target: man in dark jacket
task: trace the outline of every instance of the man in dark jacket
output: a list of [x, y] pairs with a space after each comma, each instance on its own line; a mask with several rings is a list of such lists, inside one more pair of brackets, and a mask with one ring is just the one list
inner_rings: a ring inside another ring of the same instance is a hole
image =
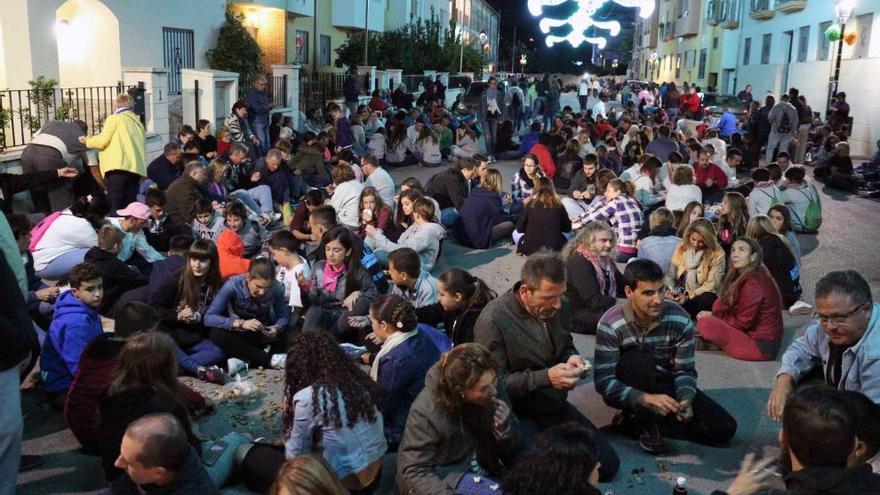
[[167, 203], [167, 212], [175, 225], [190, 225], [195, 217], [195, 206], [197, 201], [205, 196], [201, 186], [205, 179], [207, 172], [200, 162], [192, 161], [187, 164], [184, 170], [184, 174], [173, 182], [166, 193]]
[[426, 189], [429, 196], [436, 200], [440, 209], [441, 224], [448, 227], [454, 225], [459, 216], [458, 212], [468, 194], [467, 182], [473, 176], [475, 169], [475, 163], [473, 159], [460, 157], [454, 166], [435, 175], [429, 179]]
[[173, 143], [169, 143], [165, 145], [163, 154], [152, 161], [147, 168], [147, 177], [155, 183], [159, 189], [165, 191], [181, 174], [180, 160], [183, 154], [181, 147]]
[[[80, 165], [79, 169], [85, 169], [89, 166], [97, 166], [97, 153], [88, 152], [85, 146], [79, 141], [79, 137], [85, 137], [88, 129], [86, 123], [81, 120], [71, 122], [52, 120], [44, 125], [31, 139], [21, 155], [21, 166], [24, 173], [53, 171], [75, 166], [79, 161]], [[56, 184], [35, 185], [28, 187], [36, 211], [47, 213], [64, 209], [71, 204], [76, 196], [84, 194], [90, 179], [86, 173], [82, 181], [75, 185], [71, 182]]]
[[270, 113], [273, 105], [267, 93], [268, 82], [266, 77], [261, 75], [256, 78], [254, 85], [247, 94], [246, 100], [248, 111], [247, 117], [254, 134], [259, 141], [258, 151], [260, 156], [264, 155], [272, 145], [269, 141]]
[[147, 279], [137, 268], [130, 266], [119, 260], [117, 256], [121, 246], [124, 235], [121, 231], [111, 226], [103, 226], [98, 233], [98, 244], [87, 251], [84, 261], [94, 264], [103, 273], [104, 291], [104, 296], [98, 310], [103, 315], [108, 315], [110, 309], [125, 292], [146, 285]]
[[358, 75], [356, 71], [352, 71], [347, 79], [343, 83], [343, 92], [345, 100], [345, 104], [348, 110], [349, 117], [353, 115], [357, 112], [359, 101], [359, 96], [360, 92]]
[[600, 466], [600, 479], [607, 481], [613, 478], [619, 467], [619, 457], [594, 425], [567, 400], [567, 395], [588, 372], [590, 365], [577, 352], [570, 333], [567, 308], [560, 311], [566, 289], [565, 266], [559, 254], [542, 252], [530, 256], [522, 268], [520, 281], [509, 291], [489, 303], [478, 318], [474, 332], [475, 341], [487, 347], [500, 366], [499, 379], [506, 387], [512, 401], [515, 414], [521, 419], [525, 445], [530, 445], [539, 432], [548, 427], [573, 420], [593, 431], [599, 451]]
[[[40, 171], [18, 174], [0, 173], [0, 211], [8, 214], [12, 214], [12, 198], [14, 194], [27, 190], [33, 191], [36, 188], [52, 188], [54, 184], [59, 184], [61, 179], [71, 179], [76, 177], [79, 173], [75, 168], [69, 167], [65, 167], [56, 170]], [[70, 206], [70, 202], [63, 207]]]

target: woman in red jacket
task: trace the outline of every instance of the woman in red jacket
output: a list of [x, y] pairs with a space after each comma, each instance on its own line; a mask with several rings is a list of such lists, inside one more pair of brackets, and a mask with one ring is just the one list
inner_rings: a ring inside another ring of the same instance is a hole
[[694, 113], [699, 111], [701, 107], [701, 101], [695, 86], [691, 86], [690, 91], [680, 96], [679, 105], [679, 110], [682, 116], [688, 113]]
[[538, 164], [546, 177], [554, 178], [556, 170], [552, 154], [549, 148], [550, 140], [550, 135], [546, 133], [541, 133], [538, 142], [533, 146], [529, 152], [538, 158]]
[[772, 361], [778, 351], [783, 331], [782, 300], [779, 290], [770, 273], [764, 265], [761, 247], [755, 240], [740, 237], [733, 244], [730, 254], [730, 268], [723, 282], [720, 296], [713, 305], [711, 312], [703, 311], [697, 315], [697, 327], [699, 335], [703, 340], [715, 344], [736, 359], [751, 361]]

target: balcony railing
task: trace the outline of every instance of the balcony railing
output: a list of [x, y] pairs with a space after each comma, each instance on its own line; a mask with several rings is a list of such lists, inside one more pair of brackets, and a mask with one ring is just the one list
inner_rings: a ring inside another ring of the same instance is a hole
[[725, 0], [722, 4], [719, 18], [722, 29], [736, 29], [739, 25], [739, 0]]
[[790, 13], [800, 11], [805, 9], [807, 4], [807, 0], [776, 0], [776, 4], [775, 9], [781, 12]]
[[724, 0], [708, 0], [705, 20], [707, 25], [714, 26], [718, 24], [720, 20], [720, 16]]
[[772, 9], [771, 0], [751, 0], [750, 11], [750, 17], [755, 20], [764, 20], [772, 18], [776, 12]]

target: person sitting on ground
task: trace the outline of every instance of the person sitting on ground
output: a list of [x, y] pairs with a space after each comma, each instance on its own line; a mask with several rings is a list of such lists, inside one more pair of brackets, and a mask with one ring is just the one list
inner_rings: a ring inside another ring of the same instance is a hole
[[184, 167], [182, 175], [169, 185], [166, 195], [168, 204], [167, 205], [168, 214], [174, 224], [179, 225], [190, 225], [195, 217], [195, 204], [199, 199], [206, 198], [202, 185], [205, 181], [207, 174], [206, 168], [199, 161], [191, 161]]
[[723, 192], [727, 187], [729, 179], [722, 169], [717, 165], [709, 161], [709, 153], [701, 148], [697, 153], [697, 161], [694, 165], [694, 183], [699, 186], [704, 197], [708, 201], [713, 202], [718, 201]]
[[194, 211], [195, 215], [191, 225], [191, 229], [196, 239], [207, 240], [214, 242], [218, 241], [220, 234], [225, 228], [225, 220], [222, 214], [215, 209], [209, 200], [204, 198], [196, 201]]
[[777, 233], [785, 237], [792, 249], [792, 251], [799, 265], [801, 264], [802, 253], [799, 240], [792, 228], [790, 208], [784, 204], [775, 204], [768, 210], [767, 215], [770, 219]]
[[470, 158], [459, 158], [454, 166], [436, 174], [429, 179], [426, 189], [428, 195], [438, 202], [440, 209], [441, 224], [448, 227], [453, 225], [459, 216], [459, 212], [465, 199], [468, 195], [468, 182], [474, 174], [476, 162]]
[[599, 221], [609, 223], [615, 231], [618, 240], [617, 257], [617, 262], [626, 262], [637, 254], [636, 244], [638, 233], [642, 226], [643, 218], [641, 207], [633, 197], [634, 187], [631, 182], [618, 179], [611, 179], [604, 191], [604, 203], [592, 206], [578, 221], [582, 225], [591, 222]]
[[614, 263], [616, 239], [614, 231], [604, 222], [590, 222], [573, 239], [568, 242], [563, 250], [563, 257], [566, 262], [566, 296], [573, 309], [571, 316], [571, 332], [594, 335], [596, 331], [596, 326], [603, 313], [616, 304], [616, 297], [623, 297], [623, 286], [622, 275]]
[[[595, 361], [596, 370], [595, 385], [606, 404], [621, 411], [614, 422], [639, 434], [639, 445], [645, 451], [656, 454], [666, 451], [664, 436], [671, 436], [702, 444], [719, 447], [727, 445], [736, 433], [737, 425], [733, 417], [712, 399], [697, 389], [697, 375], [694, 366], [694, 327], [685, 310], [673, 302], [664, 300], [665, 287], [663, 270], [653, 261], [636, 259], [629, 263], [624, 272], [626, 301], [617, 305], [602, 316], [597, 329]], [[643, 337], [649, 332], [653, 335], [649, 340]]]
[[573, 422], [547, 428], [539, 435], [535, 443], [510, 470], [503, 483], [504, 494], [513, 495], [555, 495], [560, 494], [599, 495], [603, 493], [598, 489], [599, 474], [599, 465], [598, 450], [591, 431]]
[[[870, 287], [865, 279], [855, 271], [835, 271], [827, 274], [817, 282], [815, 290], [816, 319], [807, 326], [803, 335], [794, 340], [781, 358], [781, 366], [767, 404], [767, 412], [776, 421], [781, 419], [789, 396], [797, 384], [808, 381], [817, 376], [836, 389], [860, 392], [876, 403], [880, 401], [880, 389], [877, 385], [877, 378], [880, 374], [880, 362], [869, 358], [868, 351], [880, 338], [880, 305], [873, 303]], [[820, 368], [816, 363], [823, 363]]]
[[166, 258], [154, 248], [148, 244], [143, 229], [150, 216], [150, 208], [139, 202], [132, 202], [126, 208], [116, 211], [117, 217], [107, 217], [108, 224], [118, 229], [124, 234], [120, 249], [117, 255], [122, 262], [130, 261], [135, 254], [139, 255], [138, 266], [145, 267], [147, 272], [150, 264]]
[[298, 172], [308, 184], [314, 187], [325, 187], [331, 183], [330, 177], [324, 164], [324, 160], [322, 154], [323, 149], [315, 134], [311, 132], [306, 132], [303, 136], [303, 140], [294, 156], [288, 161], [288, 166], [294, 173]]
[[233, 201], [227, 205], [224, 212], [225, 224], [226, 229], [238, 235], [243, 245], [244, 249], [242, 255], [249, 260], [265, 250], [266, 243], [269, 237], [267, 229], [262, 225], [249, 219], [247, 210], [243, 203], [237, 201]]
[[687, 227], [681, 241], [673, 254], [669, 269], [670, 277], [667, 277], [667, 290], [665, 297], [680, 305], [694, 318], [699, 312], [711, 310], [712, 306], [721, 290], [725, 271], [725, 253], [718, 244], [714, 226], [706, 219], [697, 219]]
[[437, 167], [442, 163], [443, 159], [438, 139], [433, 130], [428, 126], [424, 126], [419, 135], [416, 141], [417, 151], [422, 166], [429, 168]]
[[188, 225], [174, 225], [170, 217], [166, 212], [167, 200], [165, 193], [157, 189], [152, 189], [145, 194], [144, 199], [144, 203], [150, 208], [150, 215], [144, 228], [144, 234], [149, 245], [153, 246], [156, 250], [163, 253], [169, 251], [169, 241], [173, 236], [182, 234], [191, 236], [191, 232]]
[[800, 387], [785, 404], [782, 416], [783, 425], [779, 437], [785, 456], [789, 459], [793, 471], [784, 477], [786, 489], [763, 492], [772, 495], [781, 495], [803, 493], [874, 493], [880, 491], [880, 475], [873, 473], [870, 464], [852, 462], [860, 449], [857, 434], [859, 426], [846, 402], [838, 392], [817, 387]]
[[457, 346], [441, 356], [439, 362], [431, 367], [425, 379], [425, 386], [413, 402], [397, 455], [396, 484], [399, 490], [416, 495], [443, 493], [475, 494], [480, 492], [479, 481], [484, 478], [484, 484], [492, 484], [505, 474], [505, 465], [511, 462], [520, 445], [519, 422], [512, 412], [505, 382], [499, 376], [502, 370], [487, 348], [478, 344], [466, 343]]
[[358, 237], [363, 240], [366, 236], [366, 226], [369, 225], [383, 232], [392, 227], [392, 213], [389, 207], [383, 201], [374, 187], [370, 186], [365, 186], [361, 192], [359, 201], [358, 214], [360, 221], [360, 225], [357, 232]]
[[813, 234], [817, 232], [822, 222], [822, 212], [821, 199], [814, 185], [810, 184], [806, 181], [806, 170], [800, 166], [791, 166], [785, 173], [786, 187], [782, 194], [782, 200], [789, 207], [791, 214], [791, 222], [793, 230], [797, 232]]
[[579, 218], [586, 210], [587, 205], [593, 200], [597, 193], [596, 181], [598, 177], [598, 157], [593, 153], [588, 153], [582, 157], [582, 166], [575, 174], [572, 179], [569, 190], [569, 197], [562, 198], [563, 204], [566, 208], [569, 218]]
[[288, 168], [284, 166], [285, 155], [279, 148], [271, 148], [265, 156], [258, 159], [254, 165], [254, 170], [260, 174], [259, 184], [269, 186], [273, 205], [282, 205], [292, 200], [298, 200], [309, 188], [303, 178], [290, 172]]
[[571, 232], [571, 222], [565, 207], [556, 192], [552, 180], [546, 177], [540, 177], [535, 180], [534, 192], [525, 202], [524, 207], [518, 218], [516, 230], [512, 233], [519, 254], [528, 256], [543, 249], [554, 251], [561, 250]]
[[679, 164], [671, 173], [671, 182], [667, 188], [665, 204], [666, 208], [674, 212], [684, 210], [686, 206], [692, 202], [696, 202], [702, 204], [703, 197], [701, 189], [694, 182], [694, 169], [690, 165], [684, 164]]
[[437, 279], [421, 268], [421, 261], [418, 255], [413, 249], [405, 247], [391, 252], [388, 258], [389, 263], [388, 273], [393, 285], [390, 291], [391, 295], [399, 296], [411, 304], [417, 309], [437, 303], [438, 299]]
[[734, 242], [730, 256], [730, 267], [722, 284], [722, 288], [710, 311], [703, 311], [697, 314], [698, 339], [716, 345], [736, 359], [751, 361], [766, 361], [775, 359], [778, 352], [784, 328], [782, 314], [782, 300], [779, 290], [770, 273], [764, 265], [761, 247], [756, 241], [746, 238], [741, 238]]
[[459, 210], [461, 225], [458, 234], [459, 240], [463, 245], [479, 249], [489, 248], [501, 241], [510, 237], [516, 227], [510, 216], [503, 211], [504, 201], [501, 194], [501, 173], [496, 169], [489, 169], [485, 175], [480, 181], [480, 185], [471, 190]]
[[300, 241], [295, 238], [292, 233], [285, 229], [274, 232], [268, 243], [268, 249], [275, 264], [275, 279], [283, 285], [285, 298], [291, 310], [298, 316], [302, 314], [304, 306], [302, 294], [297, 280], [300, 275], [307, 278], [311, 276], [311, 271], [308, 261], [300, 255]]
[[136, 495], [154, 488], [168, 495], [183, 495], [194, 493], [209, 495], [220, 495], [216, 484], [209, 475], [201, 461], [198, 453], [191, 445], [187, 428], [183, 422], [170, 413], [155, 413], [141, 417], [127, 426], [118, 449], [120, 454], [113, 464], [124, 472], [111, 486], [109, 491], [110, 495]]
[[784, 236], [778, 233], [769, 217], [765, 215], [759, 215], [749, 220], [746, 236], [757, 241], [762, 247], [764, 264], [770, 272], [782, 295], [782, 300], [785, 308], [789, 308], [799, 300], [803, 291], [800, 284], [800, 267], [793, 249]]
[[690, 223], [699, 218], [704, 218], [704, 213], [703, 204], [696, 202], [689, 202], [679, 217], [677, 214], [678, 222], [676, 229], [677, 236], [681, 238], [684, 234], [684, 232], [690, 224]]
[[235, 232], [231, 230], [223, 230], [218, 238], [216, 243], [219, 259], [219, 266], [221, 277], [224, 280], [236, 275], [246, 273], [250, 265], [251, 260], [244, 257], [244, 246], [239, 235]]
[[269, 495], [291, 495], [301, 493], [320, 495], [349, 495], [349, 491], [342, 485], [332, 468], [324, 458], [317, 454], [308, 453], [298, 455], [287, 461], [280, 468], [273, 484], [268, 491]]
[[638, 249], [637, 258], [652, 260], [667, 272], [671, 265], [671, 260], [678, 245], [682, 242], [682, 238], [677, 236], [677, 232], [673, 225], [675, 218], [673, 213], [665, 207], [660, 207], [652, 212], [649, 218], [650, 230], [646, 237], [638, 241]]
[[364, 244], [376, 251], [390, 252], [402, 247], [410, 247], [418, 253], [421, 259], [423, 269], [429, 271], [433, 268], [439, 254], [440, 244], [446, 233], [445, 229], [439, 224], [433, 221], [435, 214], [434, 204], [428, 199], [423, 197], [415, 200], [412, 209], [413, 222], [400, 236], [396, 242], [391, 241], [380, 231], [368, 224], [365, 229], [367, 236]]
[[550, 134], [545, 133], [541, 133], [537, 142], [527, 153], [534, 156], [537, 158], [537, 163], [544, 175], [545, 175], [553, 179], [556, 173], [556, 168], [550, 148], [552, 139]]
[[360, 195], [364, 187], [364, 185], [356, 179], [356, 175], [351, 167], [347, 165], [337, 165], [332, 171], [333, 185], [332, 195], [326, 203], [333, 207], [337, 213], [338, 217], [338, 222], [355, 229], [359, 226], [358, 208]]
[[728, 255], [733, 242], [738, 238], [745, 236], [749, 218], [748, 206], [745, 196], [738, 192], [726, 192], [721, 202], [716, 224], [718, 243]]
[[108, 315], [115, 304], [125, 292], [147, 285], [148, 279], [139, 270], [120, 261], [117, 256], [123, 240], [123, 233], [114, 227], [105, 224], [98, 233], [98, 245], [90, 249], [86, 254], [84, 261], [93, 265], [101, 272], [103, 284], [103, 296], [97, 311], [103, 315]]
[[159, 190], [165, 191], [181, 174], [181, 170], [180, 163], [183, 153], [181, 145], [173, 143], [168, 143], [164, 147], [162, 156], [161, 154], [147, 166], [147, 178], [151, 180]]
[[337, 226], [322, 234], [321, 245], [325, 258], [315, 263], [311, 272], [311, 277], [307, 278], [303, 275], [297, 277], [300, 289], [305, 298], [308, 308], [304, 316], [303, 331], [317, 331], [326, 330], [337, 338], [341, 338], [350, 332], [351, 328], [348, 317], [368, 315], [369, 306], [378, 296], [378, 292], [370, 276], [361, 264], [362, 252], [356, 236], [346, 227]]
[[[282, 352], [287, 350], [285, 334], [288, 326], [290, 310], [284, 297], [284, 291], [281, 284], [274, 280], [274, 271], [268, 259], [262, 258], [251, 261], [246, 275], [237, 275], [228, 279], [214, 298], [203, 318], [204, 327], [210, 328], [210, 338], [224, 353], [227, 357], [233, 357], [250, 363], [255, 367], [282, 369], [286, 355]], [[270, 345], [273, 354], [266, 352], [264, 348]]]
[[870, 465], [874, 473], [877, 473], [878, 458], [877, 454], [880, 448], [880, 407], [862, 393], [850, 391], [841, 391], [838, 395], [853, 415], [855, 421], [857, 444], [855, 451], [848, 465], [858, 465], [864, 463]]
[[376, 191], [383, 204], [390, 207], [394, 204], [395, 184], [393, 179], [387, 171], [379, 165], [377, 158], [371, 155], [366, 155], [361, 160], [361, 166], [365, 176], [364, 187], [373, 187]]
[[411, 304], [397, 295], [384, 295], [373, 302], [370, 308], [370, 319], [372, 323], [372, 338], [381, 343], [381, 349], [373, 361], [370, 373], [371, 378], [377, 382], [382, 399], [381, 410], [383, 416], [385, 436], [391, 451], [396, 451], [402, 436], [411, 405], [423, 388], [428, 370], [436, 363], [440, 356], [440, 351], [425, 330], [418, 328], [415, 310]]
[[72, 269], [67, 279], [71, 290], [64, 292], [57, 298], [52, 322], [42, 345], [40, 356], [40, 366], [43, 384], [43, 390], [47, 395], [50, 403], [55, 409], [60, 409], [69, 388], [77, 372], [81, 354], [91, 340], [103, 334], [101, 319], [97, 310], [101, 305], [103, 298], [103, 274], [97, 267], [89, 263], [81, 263]]
[[162, 323], [162, 330], [174, 339], [176, 346], [174, 353], [179, 367], [183, 373], [210, 382], [224, 384], [227, 377], [216, 365], [222, 361], [225, 356], [223, 352], [209, 337], [209, 330], [205, 325], [204, 321], [211, 304], [223, 285], [217, 248], [210, 241], [198, 240], [187, 250], [185, 263], [182, 269], [168, 275], [149, 300], [150, 305], [158, 310]]
[[[539, 252], [530, 256], [522, 267], [520, 279], [511, 290], [490, 302], [478, 317], [474, 331], [474, 341], [487, 347], [500, 365], [499, 379], [509, 391], [517, 417], [523, 421], [523, 428], [528, 438], [533, 439], [539, 431], [551, 426], [571, 421], [575, 421], [595, 432], [601, 460], [600, 475], [603, 480], [612, 480], [619, 467], [618, 456], [596, 427], [567, 400], [568, 393], [589, 370], [589, 365], [577, 352], [567, 325], [569, 307], [562, 308], [566, 289], [566, 269], [560, 254]], [[535, 335], [545, 336], [537, 341]]]
[[442, 324], [443, 329], [455, 346], [462, 343], [473, 342], [473, 331], [477, 318], [487, 303], [497, 296], [483, 280], [460, 268], [450, 268], [438, 277], [437, 282], [438, 302], [417, 308], [416, 312], [419, 323], [429, 325], [439, 329]]
[[309, 242], [312, 238], [311, 231], [309, 227], [309, 218], [312, 212], [317, 208], [323, 205], [325, 200], [323, 193], [318, 189], [313, 189], [306, 194], [304, 200], [299, 204], [295, 210], [289, 226], [291, 232], [298, 241]]
[[99, 399], [100, 421], [98, 448], [102, 459], [105, 480], [112, 483], [124, 473], [114, 465], [120, 454], [120, 443], [128, 426], [131, 422], [148, 414], [160, 412], [173, 414], [183, 424], [189, 443], [199, 453], [201, 449], [200, 442], [192, 432], [188, 404], [177, 378], [177, 366], [173, 353], [174, 344], [170, 337], [159, 332], [148, 331], [129, 336], [121, 351], [111, 380]]
[[513, 203], [510, 208], [515, 212], [533, 192], [535, 181], [540, 177], [545, 176], [538, 164], [538, 158], [530, 152], [522, 156], [522, 167], [514, 175], [511, 182], [511, 195]]
[[377, 384], [353, 362], [328, 333], [301, 332], [293, 337], [285, 369], [283, 431], [284, 449], [272, 445], [256, 444], [247, 451], [242, 464], [245, 479], [252, 490], [262, 493], [276, 476], [285, 460], [307, 453], [319, 454], [328, 462], [345, 487], [357, 493], [372, 493], [379, 483], [382, 458], [387, 449], [383, 428], [380, 393]]
[[464, 124], [456, 129], [456, 143], [451, 146], [450, 155], [456, 158], [472, 158], [475, 154], [479, 153], [479, 149], [477, 141], [477, 131]]
[[80, 197], [67, 209], [55, 214], [51, 214], [33, 228], [29, 247], [34, 259], [33, 265], [36, 276], [49, 280], [61, 280], [69, 274], [72, 268], [82, 262], [87, 251], [98, 244], [97, 231], [104, 223], [110, 208], [109, 202], [104, 194], [99, 193], [94, 195]]
[[779, 202], [781, 197], [781, 192], [772, 179], [771, 181], [770, 172], [765, 168], [757, 168], [752, 173], [752, 178], [754, 186], [747, 198], [750, 218], [760, 214], [766, 214], [771, 206]]

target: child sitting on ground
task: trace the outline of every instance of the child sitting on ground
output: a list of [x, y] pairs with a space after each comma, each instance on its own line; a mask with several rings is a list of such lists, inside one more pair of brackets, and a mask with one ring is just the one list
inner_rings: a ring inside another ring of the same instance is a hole
[[220, 234], [225, 228], [223, 216], [217, 212], [210, 201], [204, 198], [197, 200], [195, 207], [195, 219], [193, 220], [192, 227], [193, 234], [196, 239], [202, 239], [216, 242]]
[[393, 251], [389, 255], [389, 275], [393, 284], [390, 294], [399, 296], [417, 308], [433, 304], [438, 301], [437, 286], [437, 280], [429, 272], [422, 270], [420, 257], [412, 248], [404, 247]]
[[234, 201], [227, 205], [225, 212], [225, 224], [226, 228], [235, 232], [239, 235], [244, 246], [244, 258], [252, 258], [264, 250], [269, 234], [266, 228], [258, 223], [251, 221], [248, 217], [247, 210], [242, 202]]
[[275, 264], [275, 279], [282, 284], [288, 305], [293, 312], [300, 313], [303, 308], [302, 296], [297, 281], [298, 276], [310, 277], [310, 268], [308, 262], [299, 255], [301, 241], [296, 239], [292, 233], [286, 230], [281, 230], [274, 233], [269, 240], [268, 249]]
[[119, 260], [117, 256], [123, 239], [123, 233], [114, 227], [106, 225], [100, 229], [98, 236], [98, 245], [92, 248], [86, 253], [84, 261], [94, 265], [103, 273], [104, 291], [102, 301], [99, 307], [99, 312], [103, 315], [110, 315], [114, 305], [125, 292], [147, 284], [148, 278], [142, 275], [139, 270]]

